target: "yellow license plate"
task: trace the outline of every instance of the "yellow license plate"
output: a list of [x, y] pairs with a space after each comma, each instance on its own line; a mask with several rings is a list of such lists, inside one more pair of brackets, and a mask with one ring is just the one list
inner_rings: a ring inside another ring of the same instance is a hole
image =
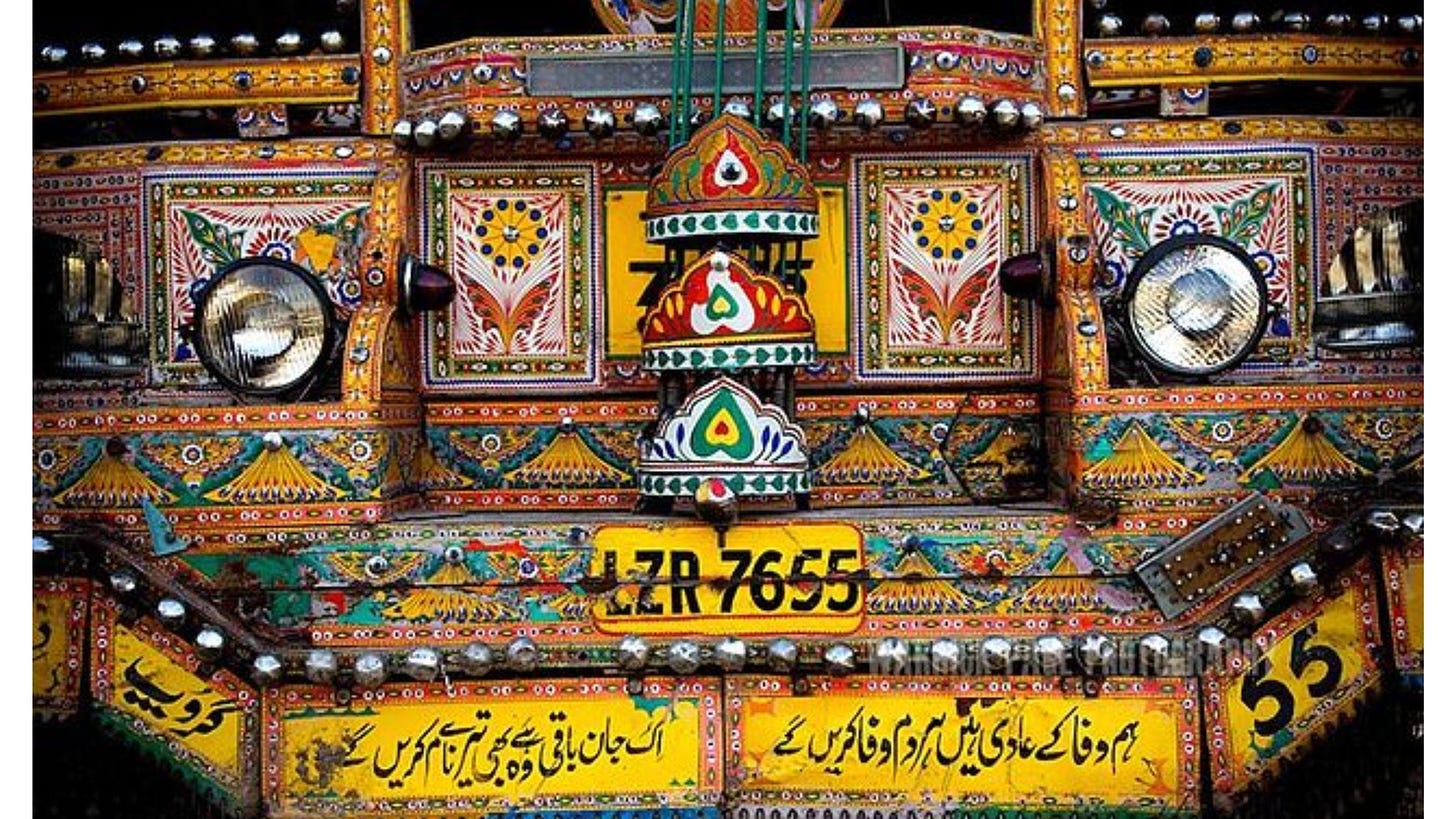
[[591, 575], [616, 582], [592, 608], [595, 627], [606, 634], [724, 634], [813, 633], [846, 634], [857, 629], [864, 612], [864, 589], [859, 576], [864, 565], [863, 540], [857, 528], [840, 524], [796, 524], [777, 526], [738, 525], [720, 534], [709, 526], [678, 526], [659, 529], [604, 527], [595, 534]]

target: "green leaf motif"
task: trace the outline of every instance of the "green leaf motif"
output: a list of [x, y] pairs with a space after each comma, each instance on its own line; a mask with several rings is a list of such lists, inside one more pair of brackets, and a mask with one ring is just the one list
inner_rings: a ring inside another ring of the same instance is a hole
[[198, 245], [204, 261], [216, 270], [241, 258], [243, 231], [229, 232], [226, 226], [212, 222], [200, 214], [185, 210], [181, 210], [191, 238]]
[[1256, 191], [1247, 198], [1233, 201], [1227, 206], [1214, 206], [1214, 211], [1219, 221], [1221, 234], [1226, 238], [1249, 250], [1254, 250], [1254, 242], [1263, 223], [1272, 209], [1275, 194], [1279, 183], [1272, 183]]
[[1105, 189], [1095, 186], [1088, 186], [1099, 214], [1112, 230], [1111, 239], [1122, 247], [1131, 260], [1143, 255], [1151, 246], [1148, 231], [1155, 209], [1150, 208], [1139, 212], [1131, 204]]

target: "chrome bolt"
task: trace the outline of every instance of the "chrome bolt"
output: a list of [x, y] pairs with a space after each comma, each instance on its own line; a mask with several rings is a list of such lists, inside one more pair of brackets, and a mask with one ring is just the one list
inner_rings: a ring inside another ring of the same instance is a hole
[[647, 665], [650, 655], [650, 647], [644, 638], [636, 635], [629, 635], [621, 639], [617, 653], [618, 664], [625, 670], [632, 671], [642, 670]]
[[415, 680], [425, 682], [434, 680], [441, 670], [442, 664], [440, 653], [434, 649], [426, 647], [420, 647], [412, 650], [406, 657], [403, 664], [404, 673]]
[[331, 684], [336, 676], [338, 669], [337, 659], [333, 652], [325, 649], [314, 649], [309, 652], [305, 659], [304, 671], [306, 679], [316, 684], [323, 685]]
[[735, 672], [740, 671], [745, 667], [748, 655], [748, 646], [743, 640], [731, 637], [727, 637], [718, 642], [713, 649], [713, 660], [724, 672]]
[[377, 688], [387, 680], [388, 674], [387, 664], [383, 657], [375, 653], [365, 653], [356, 657], [353, 666], [354, 683], [365, 688]]
[[668, 649], [667, 662], [670, 669], [681, 676], [691, 674], [698, 670], [702, 660], [701, 650], [696, 643], [689, 641], [680, 641], [672, 644]]
[[829, 673], [836, 676], [843, 676], [851, 673], [855, 670], [856, 662], [855, 653], [851, 647], [842, 643], [837, 643], [825, 649], [824, 654], [824, 661]]

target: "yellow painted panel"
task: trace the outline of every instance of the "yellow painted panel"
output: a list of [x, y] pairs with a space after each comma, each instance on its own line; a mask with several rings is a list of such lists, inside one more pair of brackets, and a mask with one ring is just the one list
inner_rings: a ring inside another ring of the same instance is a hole
[[1311, 740], [1311, 722], [1351, 712], [1356, 691], [1375, 680], [1375, 661], [1366, 647], [1367, 625], [1363, 623], [1358, 588], [1353, 588], [1325, 604], [1316, 617], [1302, 625], [1296, 624], [1239, 678], [1229, 683], [1224, 696], [1227, 703], [1230, 751], [1237, 769], [1251, 771]]
[[662, 528], [607, 526], [599, 530], [593, 540], [592, 576], [617, 578], [621, 582], [612, 593], [595, 603], [591, 611], [595, 625], [602, 633], [667, 635], [684, 634], [844, 634], [853, 632], [863, 619], [864, 601], [861, 587], [852, 580], [820, 578], [850, 574], [863, 568], [863, 541], [857, 528], [842, 524], [796, 524], [779, 526], [738, 525], [727, 530], [720, 545], [718, 532], [710, 526], [677, 526]]
[[1407, 565], [1401, 590], [1405, 600], [1405, 610], [1408, 651], [1422, 653], [1424, 649], [1423, 627], [1424, 623], [1424, 562], [1423, 557], [1414, 557]]
[[77, 635], [73, 631], [72, 601], [75, 595], [45, 593], [38, 587], [33, 596], [32, 643], [33, 697], [38, 701], [58, 700], [74, 694], [76, 683], [70, 661], [77, 651], [76, 644]]
[[[640, 355], [641, 339], [636, 323], [646, 311], [635, 304], [650, 280], [650, 275], [628, 272], [630, 262], [662, 259], [661, 247], [646, 242], [644, 226], [640, 216], [645, 206], [645, 189], [611, 188], [606, 193], [605, 241], [607, 328], [607, 357], [628, 358]], [[820, 186], [820, 236], [805, 244], [805, 253], [814, 263], [806, 274], [808, 284], [807, 299], [815, 321], [818, 351], [822, 354], [842, 354], [848, 351], [847, 205], [844, 188]]]
[[175, 742], [222, 770], [236, 774], [241, 770], [238, 757], [240, 722], [238, 705], [226, 695], [215, 692], [209, 685], [166, 655], [146, 643], [127, 627], [116, 624], [112, 632], [112, 685], [109, 690], [109, 705], [140, 720], [156, 735]]
[[785, 684], [772, 678], [731, 680], [728, 699], [730, 746], [740, 749], [731, 760], [731, 774], [743, 777], [743, 790], [783, 799], [808, 798], [813, 794], [838, 794], [868, 800], [891, 794], [950, 800], [969, 798], [991, 804], [1064, 805], [1094, 799], [1108, 805], [1149, 803], [1184, 807], [1197, 802], [1196, 694], [1181, 680], [1104, 681], [1101, 694], [1090, 698], [1064, 692], [1057, 680], [960, 679], [900, 677], [824, 680], [812, 685], [808, 695], [786, 696]]
[[405, 799], [416, 809], [469, 806], [479, 811], [515, 806], [560, 807], [610, 804], [691, 805], [718, 789], [716, 685], [700, 680], [648, 679], [640, 696], [627, 695], [620, 680], [549, 680], [453, 686], [388, 686], [342, 708], [332, 705], [328, 689], [285, 688], [282, 701], [269, 701], [269, 723], [278, 725], [276, 737], [270, 738], [269, 799], [281, 812], [364, 812]]

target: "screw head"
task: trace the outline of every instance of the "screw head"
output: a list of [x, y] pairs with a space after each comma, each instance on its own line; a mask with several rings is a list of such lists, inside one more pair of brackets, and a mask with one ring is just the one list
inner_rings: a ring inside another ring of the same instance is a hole
[[851, 647], [842, 643], [837, 643], [825, 649], [824, 654], [824, 661], [829, 674], [837, 676], [843, 676], [853, 672], [856, 664], [855, 653]]
[[[957, 122], [963, 126], [973, 126], [982, 124], [986, 119], [988, 112], [985, 102], [979, 97], [975, 95], [964, 95], [955, 103], [954, 114]], [[1073, 89], [1073, 97], [1075, 97], [1075, 89]]]
[[118, 56], [127, 60], [137, 60], [142, 59], [145, 55], [145, 46], [139, 39], [129, 38], [118, 43], [116, 49]]
[[338, 671], [338, 661], [333, 652], [325, 649], [314, 649], [309, 652], [305, 659], [304, 669], [305, 677], [314, 684], [325, 685], [332, 683]]
[[274, 430], [266, 433], [261, 437], [265, 448], [269, 451], [276, 451], [283, 447], [284, 441], [283, 436]]
[[504, 142], [514, 141], [522, 135], [524, 128], [523, 120], [517, 112], [509, 109], [502, 109], [495, 112], [491, 120], [491, 133], [495, 138]]
[[119, 595], [129, 595], [135, 592], [138, 587], [138, 579], [132, 572], [125, 570], [121, 570], [112, 573], [109, 577], [109, 583], [113, 591]]
[[745, 667], [748, 654], [748, 646], [742, 639], [728, 637], [721, 640], [713, 647], [713, 660], [724, 672], [735, 672], [740, 671]]
[[403, 671], [410, 677], [419, 681], [426, 682], [434, 680], [441, 670], [442, 664], [440, 653], [436, 649], [425, 647], [420, 647], [412, 650], [406, 657], [403, 664]]
[[159, 601], [156, 608], [157, 616], [164, 626], [174, 630], [179, 627], [185, 622], [187, 614], [186, 608], [180, 601], [169, 597]]
[[1111, 638], [1099, 633], [1089, 633], [1080, 638], [1077, 647], [1077, 654], [1078, 660], [1083, 669], [1089, 672], [1098, 672], [1104, 670], [1114, 659], [1116, 652], [1116, 644]]
[[1169, 20], [1165, 15], [1158, 13], [1154, 13], [1146, 16], [1143, 21], [1141, 27], [1144, 34], [1148, 36], [1161, 36], [1168, 33], [1171, 28], [1171, 24]]
[[748, 120], [752, 118], [752, 110], [746, 102], [734, 99], [727, 102], [723, 105], [722, 113], [727, 115], [736, 116], [742, 119]]
[[984, 640], [980, 647], [980, 659], [983, 670], [988, 673], [1005, 673], [1010, 670], [1014, 653], [1014, 645], [1004, 637], [994, 636]]
[[99, 64], [105, 61], [108, 53], [106, 48], [99, 43], [93, 42], [88, 42], [81, 45], [79, 51], [82, 62], [90, 64]]
[[925, 97], [916, 97], [909, 102], [906, 108], [905, 117], [908, 124], [915, 128], [921, 129], [930, 127], [936, 120], [938, 111], [935, 103]]
[[413, 146], [413, 124], [407, 119], [401, 119], [396, 122], [391, 130], [391, 140], [397, 147], [406, 148]]
[[203, 660], [214, 661], [221, 657], [226, 641], [225, 636], [217, 629], [211, 626], [205, 626], [199, 630], [194, 642], [198, 654]]
[[1161, 634], [1150, 634], [1141, 639], [1139, 643], [1139, 660], [1144, 673], [1152, 675], [1160, 673], [1166, 667], [1171, 650], [1171, 642]]
[[899, 638], [892, 637], [883, 639], [876, 644], [874, 651], [874, 664], [876, 669], [884, 673], [898, 674], [903, 672], [909, 663], [910, 650], [908, 644]]
[[637, 635], [627, 635], [620, 641], [617, 653], [618, 664], [625, 670], [632, 671], [642, 670], [647, 665], [650, 655], [650, 647], [645, 639]]
[[231, 50], [235, 55], [242, 57], [246, 57], [254, 54], [259, 50], [260, 44], [256, 36], [251, 33], [244, 32], [236, 35], [231, 38], [229, 42]]
[[338, 30], [332, 29], [324, 31], [320, 35], [320, 49], [325, 53], [341, 53], [346, 47], [346, 39], [342, 32]]
[[200, 33], [189, 39], [188, 44], [189, 51], [194, 58], [204, 59], [216, 56], [220, 45], [210, 34]]
[[178, 38], [168, 35], [164, 35], [153, 41], [153, 53], [157, 58], [167, 60], [176, 58], [181, 54], [182, 48], [182, 43]]
[[663, 113], [656, 104], [645, 102], [637, 105], [634, 109], [631, 116], [631, 123], [634, 130], [644, 137], [651, 137], [660, 132], [665, 121]]
[[813, 102], [810, 108], [810, 122], [813, 127], [823, 130], [832, 127], [842, 118], [843, 113], [833, 100], [825, 98]]
[[1000, 99], [992, 107], [990, 113], [992, 123], [1000, 129], [1010, 129], [1016, 127], [1020, 120], [1020, 109], [1013, 100], [1006, 99]]
[[1040, 105], [1034, 102], [1027, 102], [1021, 106], [1020, 113], [1020, 122], [1023, 127], [1030, 130], [1034, 130], [1041, 127], [1044, 122], [1044, 113]]
[[1247, 33], [1257, 30], [1260, 26], [1262, 21], [1259, 15], [1252, 12], [1245, 11], [1236, 13], [1231, 19], [1230, 27], [1233, 31], [1239, 33]]
[[1264, 619], [1266, 611], [1263, 601], [1257, 594], [1249, 593], [1244, 593], [1237, 596], [1232, 605], [1232, 610], [1236, 620], [1242, 624], [1248, 626], [1256, 625]]
[[356, 684], [365, 688], [377, 688], [387, 680], [388, 672], [386, 661], [381, 655], [372, 652], [359, 655], [355, 659], [353, 666], [353, 677]]
[[[458, 139], [468, 131], [470, 124], [469, 119], [459, 111], [450, 111], [441, 116], [438, 122], [438, 135], [441, 140], [448, 142]], [[519, 119], [517, 115], [517, 129], [519, 133]]]
[[610, 137], [614, 133], [616, 125], [615, 115], [612, 110], [598, 106], [591, 107], [585, 116], [585, 128], [591, 136], [598, 139]]
[[1289, 577], [1291, 585], [1296, 592], [1301, 595], [1310, 595], [1319, 588], [1319, 578], [1313, 567], [1307, 562], [1298, 562], [1289, 569]]
[[555, 106], [541, 112], [537, 119], [537, 130], [542, 137], [552, 140], [558, 140], [566, 134], [569, 129], [569, 119], [563, 111]]
[[670, 669], [681, 676], [691, 674], [698, 670], [702, 660], [701, 650], [696, 643], [689, 641], [677, 641], [668, 648], [667, 663]]
[[464, 646], [459, 653], [458, 661], [464, 673], [475, 676], [483, 675], [489, 671], [495, 659], [492, 650], [486, 644], [479, 642], [471, 642]]
[[770, 642], [767, 648], [767, 659], [770, 667], [775, 671], [782, 673], [787, 673], [793, 670], [798, 661], [798, 646], [792, 641], [785, 638], [779, 638]]
[[1063, 639], [1054, 635], [1048, 635], [1037, 638], [1033, 646], [1033, 656], [1036, 666], [1044, 675], [1057, 675], [1065, 671], [1069, 655], [1069, 648]]
[[528, 671], [534, 668], [539, 661], [539, 650], [535, 643], [530, 638], [522, 636], [515, 639], [508, 646], [506, 652], [507, 665], [512, 669], [518, 671]]
[[859, 102], [854, 108], [853, 119], [856, 125], [865, 130], [871, 129], [879, 125], [884, 120], [884, 107], [877, 99], [867, 99]]
[[1097, 23], [1097, 30], [1100, 36], [1105, 37], [1115, 37], [1121, 34], [1123, 29], [1124, 23], [1121, 17], [1112, 13], [1107, 13], [1099, 16]]
[[269, 654], [260, 654], [254, 660], [251, 667], [251, 676], [255, 684], [259, 687], [268, 687], [276, 685], [281, 681], [284, 675], [284, 666], [282, 662], [277, 656]]
[[930, 663], [932, 671], [942, 674], [956, 673], [961, 667], [963, 654], [961, 646], [957, 641], [949, 639], [939, 639], [931, 643], [930, 650]]

